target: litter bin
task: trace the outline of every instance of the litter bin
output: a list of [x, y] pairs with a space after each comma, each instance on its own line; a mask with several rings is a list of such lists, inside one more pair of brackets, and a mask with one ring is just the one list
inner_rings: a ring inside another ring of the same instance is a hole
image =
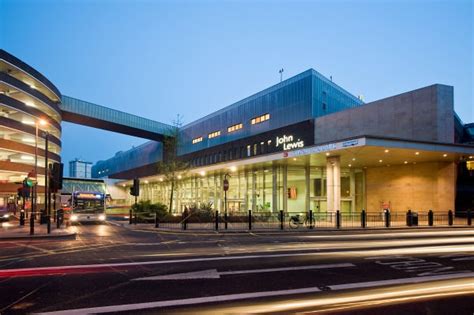
[[412, 212], [412, 226], [418, 226], [418, 213], [416, 212]]

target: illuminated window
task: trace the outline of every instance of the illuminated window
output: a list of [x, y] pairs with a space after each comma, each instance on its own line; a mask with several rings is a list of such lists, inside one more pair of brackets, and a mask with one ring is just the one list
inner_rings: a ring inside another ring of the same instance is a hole
[[228, 133], [234, 132], [243, 128], [243, 124], [242, 123], [238, 123], [240, 124], [233, 125], [229, 127], [228, 128]]
[[467, 165], [466, 165], [468, 170], [470, 171], [474, 171], [474, 161], [467, 161]]
[[210, 139], [220, 136], [221, 132], [222, 131], [217, 131], [210, 133], [208, 136], [209, 140]]
[[197, 138], [196, 138], [192, 140], [192, 143], [195, 144], [201, 142], [202, 142], [203, 138], [202, 136]]
[[250, 120], [252, 125], [260, 123], [266, 121], [270, 119], [270, 113], [269, 115], [268, 113], [254, 118]]

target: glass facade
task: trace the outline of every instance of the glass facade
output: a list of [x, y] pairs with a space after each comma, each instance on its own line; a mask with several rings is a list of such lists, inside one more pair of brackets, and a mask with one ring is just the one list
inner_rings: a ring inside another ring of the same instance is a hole
[[[233, 172], [229, 172], [229, 189], [227, 193], [227, 209], [229, 214], [250, 210], [275, 212], [282, 210], [289, 212], [305, 212], [305, 209], [310, 209], [317, 213], [327, 213], [326, 174], [326, 167], [313, 165], [293, 164], [288, 165], [275, 163], [270, 163], [246, 169], [239, 169]], [[198, 174], [192, 175], [178, 181], [173, 200], [173, 212], [180, 213], [185, 208], [193, 205], [210, 204], [215, 210], [224, 211], [224, 201], [223, 182], [225, 169], [207, 174]], [[364, 208], [365, 200], [364, 186], [365, 174], [362, 169], [352, 168], [341, 168], [341, 213], [354, 213]], [[159, 180], [154, 182], [141, 183], [141, 199], [169, 204], [170, 192], [170, 185]]]

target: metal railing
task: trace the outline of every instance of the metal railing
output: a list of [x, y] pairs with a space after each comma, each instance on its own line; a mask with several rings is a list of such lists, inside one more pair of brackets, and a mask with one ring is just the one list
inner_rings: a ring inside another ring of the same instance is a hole
[[447, 226], [472, 226], [473, 211], [467, 211], [465, 217], [455, 217], [452, 210], [442, 213], [436, 213], [431, 210], [425, 212], [409, 210], [405, 213], [387, 211], [377, 212], [368, 212], [364, 211], [351, 213], [338, 211], [323, 213], [310, 211], [304, 212], [286, 212], [256, 211], [248, 210], [248, 213], [242, 212], [228, 214], [217, 211], [196, 211], [184, 212], [178, 216], [168, 215], [164, 217], [136, 214], [130, 213], [130, 224], [145, 223], [155, 223], [156, 228], [192, 230], [292, 230], [343, 229], [366, 228], [420, 227]]

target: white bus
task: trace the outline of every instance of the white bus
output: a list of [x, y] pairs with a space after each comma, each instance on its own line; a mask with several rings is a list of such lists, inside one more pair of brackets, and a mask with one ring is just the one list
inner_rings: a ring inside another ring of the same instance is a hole
[[71, 207], [70, 220], [72, 223], [81, 222], [105, 222], [106, 218], [106, 214], [105, 212], [106, 206], [105, 201], [106, 197], [104, 193], [98, 192], [89, 192], [73, 191], [71, 198]]

